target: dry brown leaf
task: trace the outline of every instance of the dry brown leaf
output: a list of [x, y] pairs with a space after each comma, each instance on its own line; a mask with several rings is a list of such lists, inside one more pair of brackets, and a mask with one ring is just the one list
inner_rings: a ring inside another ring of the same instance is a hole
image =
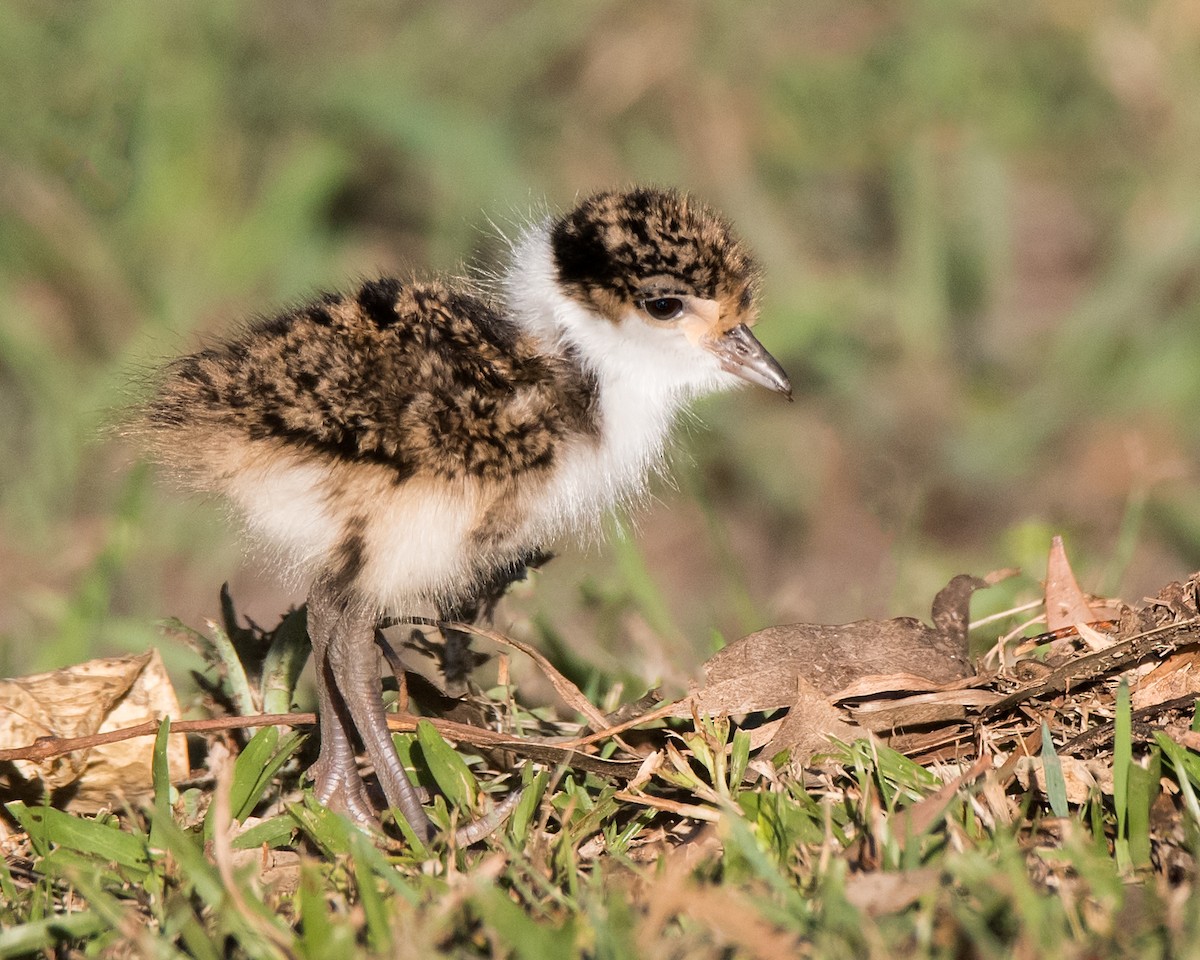
[[[115, 730], [168, 716], [179, 718], [180, 706], [157, 650], [138, 656], [98, 659], [48, 673], [0, 681], [0, 749], [23, 747], [43, 737], [72, 738]], [[119, 799], [136, 799], [152, 792], [152, 742], [143, 738], [104, 744], [39, 761], [11, 760], [16, 777], [0, 783], [0, 794], [29, 798], [70, 787], [70, 798], [63, 806], [76, 812], [93, 812]], [[186, 739], [182, 735], [170, 737], [168, 756], [171, 779], [182, 779], [188, 772]]]
[[1093, 610], [1073, 573], [1060, 536], [1054, 536], [1048, 560], [1045, 594], [1047, 630], [1054, 631], [1079, 624], [1086, 624], [1106, 619], [1104, 615]]
[[896, 751], [925, 765], [936, 763], [954, 763], [974, 754], [974, 729], [968, 724], [945, 724], [933, 728], [895, 734], [887, 738], [887, 745]]
[[848, 742], [862, 735], [863, 731], [847, 721], [844, 715], [832, 705], [826, 696], [802, 678], [798, 678], [796, 698], [779, 728], [764, 749], [765, 756], [771, 757], [785, 750], [790, 751], [789, 766], [795, 771], [807, 764], [815, 752], [828, 749], [830, 738]]
[[1131, 692], [1131, 703], [1134, 710], [1141, 709], [1181, 697], [1200, 694], [1200, 650], [1189, 650], [1171, 655], [1135, 684]]
[[749, 735], [750, 741], [749, 749], [753, 753], [772, 741], [787, 718], [785, 716], [752, 727], [746, 731]]
[[[871, 695], [916, 691], [926, 693], [961, 687], [972, 674], [966, 652], [971, 593], [989, 584], [978, 578], [960, 574], [939, 592], [932, 606], [932, 627], [912, 617], [881, 621], [864, 620], [842, 625], [795, 624], [770, 627], [734, 642], [705, 663], [706, 684], [676, 706], [676, 715], [704, 714], [717, 715], [741, 714], [788, 707], [790, 713], [763, 749], [768, 755], [791, 749], [793, 763], [805, 764], [813, 753], [828, 746], [828, 738], [846, 739], [862, 734], [834, 704], [833, 697], [841, 691], [871, 691]], [[957, 692], [948, 701], [956, 705], [954, 716], [965, 716], [964, 697], [973, 702], [974, 693]]]
[[910, 839], [924, 834], [944, 816], [946, 810], [961, 790], [972, 784], [991, 770], [993, 765], [991, 755], [985, 754], [978, 758], [955, 778], [945, 783], [936, 791], [910, 806], [898, 810], [892, 819], [891, 832], [900, 843], [907, 844]]
[[1001, 699], [1001, 695], [993, 691], [972, 689], [918, 694], [900, 699], [891, 699], [863, 702], [850, 707], [850, 713], [856, 723], [875, 732], [882, 732], [901, 728], [963, 720], [968, 716], [968, 707], [977, 711]]
[[926, 867], [906, 871], [888, 872], [875, 871], [852, 874], [846, 878], [844, 893], [848, 902], [872, 917], [891, 915], [907, 909], [928, 892], [936, 888], [941, 883], [941, 871], [936, 868]]
[[884, 694], [944, 691], [960, 691], [977, 682], [975, 677], [961, 677], [942, 683], [931, 682], [928, 678], [906, 673], [886, 675], [875, 675], [860, 678], [842, 689], [829, 694], [832, 702], [839, 702], [869, 699]]
[[1184, 746], [1193, 751], [1200, 752], [1200, 731], [1193, 731], [1189, 729], [1181, 732], [1168, 731], [1168, 735], [1174, 740]]
[[[290, 896], [298, 889], [302, 857], [293, 850], [253, 848], [249, 849], [234, 849], [231, 854], [231, 862], [236, 872], [243, 872], [248, 865], [255, 869], [255, 878], [264, 887], [269, 888], [275, 896]], [[240, 834], [263, 822], [260, 818], [248, 818], [236, 832]]]
[[924, 678], [925, 684], [905, 688], [929, 690], [972, 674], [966, 651], [969, 599], [973, 591], [987, 585], [983, 580], [960, 574], [936, 596], [933, 606], [933, 628], [912, 617], [884, 621], [864, 620], [841, 625], [795, 624], [770, 627], [735, 641], [704, 664], [706, 683], [696, 694], [695, 706], [706, 713], [736, 713], [777, 708], [795, 702], [797, 678], [802, 678], [828, 696], [865, 677], [906, 675]]
[[1117, 642], [1116, 637], [1108, 633], [1103, 633], [1085, 623], [1076, 623], [1074, 628], [1086, 648], [1090, 651], [1096, 651], [1108, 648]]
[[[1077, 758], [1067, 755], [1060, 755], [1059, 759], [1065, 784], [1065, 792], [1068, 803], [1072, 805], [1083, 805], [1094, 790], [1103, 789], [1102, 784], [1098, 782], [1091, 765]], [[1017, 780], [1026, 791], [1033, 784], [1042, 795], [1048, 795], [1043, 761], [1040, 757], [1021, 757], [1017, 764], [1016, 771]], [[1107, 793], [1111, 793], [1111, 776]]]

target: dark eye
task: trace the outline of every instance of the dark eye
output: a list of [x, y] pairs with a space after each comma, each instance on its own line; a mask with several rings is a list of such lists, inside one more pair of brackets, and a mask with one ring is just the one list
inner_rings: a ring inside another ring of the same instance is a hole
[[663, 321], [675, 319], [682, 314], [684, 307], [683, 301], [675, 297], [661, 297], [642, 301], [640, 305], [645, 312], [653, 319]]

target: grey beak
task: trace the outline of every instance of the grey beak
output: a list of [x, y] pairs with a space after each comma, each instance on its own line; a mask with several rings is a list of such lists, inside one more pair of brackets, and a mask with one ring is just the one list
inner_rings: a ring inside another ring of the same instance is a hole
[[780, 365], [755, 337], [745, 324], [739, 324], [721, 335], [704, 341], [704, 345], [718, 360], [723, 369], [751, 383], [785, 394], [788, 399], [792, 400], [792, 388], [788, 376]]

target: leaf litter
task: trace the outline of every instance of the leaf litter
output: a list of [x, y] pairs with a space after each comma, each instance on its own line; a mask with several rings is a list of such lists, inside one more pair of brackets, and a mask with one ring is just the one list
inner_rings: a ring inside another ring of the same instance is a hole
[[[433, 716], [422, 734], [427, 759], [439, 754], [429, 736], [444, 738], [472, 759], [468, 781], [496, 801], [525, 783], [506, 842], [522, 842], [534, 859], [569, 839], [570, 864], [597, 863], [613, 852], [630, 864], [667, 856], [694, 869], [730, 853], [732, 823], [745, 820], [767, 843], [769, 798], [807, 796], [825, 812], [825, 827], [806, 857], [843, 856], [851, 870], [843, 881], [846, 901], [874, 916], [904, 910], [946, 881], [940, 870], [921, 865], [921, 853], [935, 833], [951, 845], [968, 846], [969, 823], [1016, 826], [1039, 883], [1062, 886], [1067, 877], [1046, 852], [1069, 842], [1078, 820], [1054, 821], [1073, 810], [1087, 817], [1126, 868], [1179, 877], [1195, 873], [1182, 814], [1195, 799], [1200, 734], [1192, 730], [1200, 688], [1200, 574], [1134, 604], [1089, 596], [1080, 588], [1058, 538], [1051, 547], [1040, 622], [1000, 637], [982, 657], [970, 656], [970, 598], [1012, 573], [955, 576], [933, 599], [929, 623], [912, 618], [772, 626], [731, 643], [705, 663], [703, 681], [674, 702], [650, 697], [605, 715], [536, 651], [493, 631], [465, 624], [451, 625], [534, 659], [568, 712], [522, 706], [511, 688], [453, 698], [389, 655], [405, 707], [433, 703], [471, 722]], [[180, 775], [177, 753], [170, 766], [171, 781], [203, 796], [192, 807], [177, 798], [174, 811], [186, 830], [215, 820], [220, 874], [255, 864], [275, 889], [298, 890], [306, 854], [359, 850], [301, 790], [300, 738], [259, 740], [289, 723], [311, 724], [311, 715], [273, 715], [255, 738], [254, 782], [240, 818], [210, 801], [239, 776], [212, 740], [211, 769]], [[295, 656], [272, 645], [303, 641], [293, 614], [276, 631], [209, 625], [219, 636], [207, 652], [219, 678], [206, 685], [210, 712], [225, 713], [220, 740], [245, 753], [242, 708], [272, 702], [264, 694], [280, 675], [261, 666], [279, 661], [295, 680]], [[67, 726], [38, 734], [41, 753], [7, 740], [0, 761], [27, 765], [54, 745], [76, 772], [84, 769], [71, 749], [83, 728]], [[412, 764], [418, 718], [405, 710], [390, 717]], [[693, 881], [669, 871], [656, 889], [660, 897], [697, 895]], [[231, 637], [257, 651], [248, 670], [230, 663]], [[852, 801], [859, 821], [838, 823], [829, 812]], [[11, 830], [5, 842], [11, 861], [30, 854]], [[375, 837], [393, 856], [407, 847], [401, 837]], [[447, 827], [459, 815], [436, 798], [435, 813]], [[93, 794], [107, 783], [103, 769], [92, 762]], [[179, 715], [171, 690], [156, 715]], [[1041, 801], [1043, 813], [1029, 819], [1029, 795]], [[133, 799], [127, 786], [110, 794], [124, 804]], [[65, 674], [54, 682], [68, 687], [85, 681]], [[274, 772], [272, 784], [260, 782], [264, 763]], [[642, 920], [647, 930], [661, 921], [654, 912]], [[764, 953], [783, 954], [786, 936]]]

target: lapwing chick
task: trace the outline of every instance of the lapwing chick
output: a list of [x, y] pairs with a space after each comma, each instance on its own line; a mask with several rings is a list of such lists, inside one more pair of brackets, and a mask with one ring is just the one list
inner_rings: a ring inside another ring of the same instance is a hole
[[391, 741], [382, 704], [375, 630], [382, 617], [465, 609], [562, 537], [589, 537], [608, 510], [637, 498], [658, 465], [677, 413], [694, 397], [746, 382], [791, 396], [787, 374], [751, 333], [758, 311], [756, 266], [725, 220], [689, 195], [667, 190], [640, 188], [594, 194], [565, 215], [548, 218], [517, 237], [500, 283], [477, 287], [466, 281], [377, 279], [348, 294], [330, 294], [261, 322], [168, 365], [136, 428], [154, 456], [184, 484], [231, 500], [252, 539], [287, 573], [308, 583], [308, 626], [315, 654], [321, 752], [312, 770], [317, 798], [366, 825], [376, 820], [355, 760], [354, 735], [360, 738], [388, 801], [421, 836], [432, 830]]

